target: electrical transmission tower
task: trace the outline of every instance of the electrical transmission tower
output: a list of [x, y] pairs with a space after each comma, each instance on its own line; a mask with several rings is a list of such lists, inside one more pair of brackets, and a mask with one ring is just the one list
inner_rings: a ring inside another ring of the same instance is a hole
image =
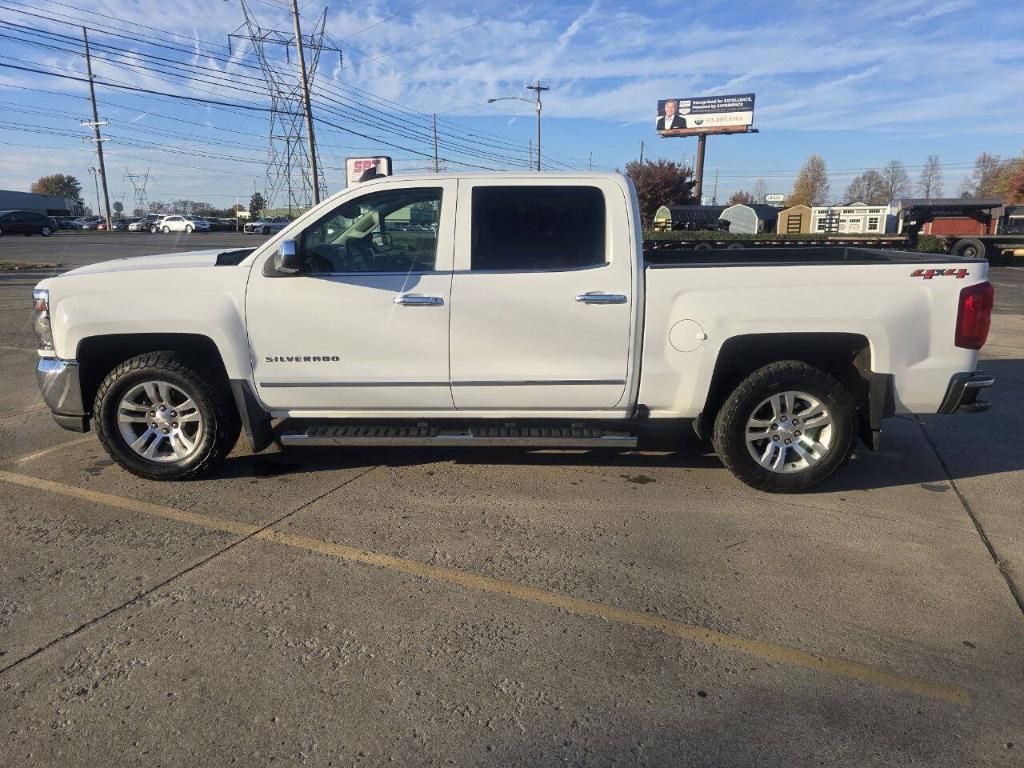
[[140, 210], [144, 216], [148, 209], [147, 186], [150, 180], [150, 172], [148, 168], [144, 174], [138, 173], [132, 173], [126, 166], [124, 178], [128, 180], [132, 186], [134, 191], [135, 209], [133, 213]]
[[[312, 120], [308, 113], [307, 94], [311, 91], [322, 50], [336, 51], [341, 56], [341, 50], [325, 43], [326, 8], [309, 34], [302, 34], [265, 28], [260, 25], [244, 0], [240, 0], [245, 22], [228, 38], [248, 41], [257, 58], [267, 86], [271, 104], [265, 198], [268, 206], [307, 209], [326, 196], [326, 183], [312, 131]], [[276, 54], [283, 48], [285, 64], [292, 65], [292, 50], [300, 36], [305, 57], [299, 56], [300, 72], [304, 73], [306, 83], [301, 82], [303, 75], [284, 66]]]

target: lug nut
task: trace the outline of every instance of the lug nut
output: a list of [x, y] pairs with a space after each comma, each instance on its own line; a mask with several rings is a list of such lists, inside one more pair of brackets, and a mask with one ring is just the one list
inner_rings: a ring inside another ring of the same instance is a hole
[[156, 422], [153, 422], [151, 425], [153, 429], [154, 427], [154, 430], [157, 426]]
[[776, 435], [772, 437], [773, 441], [777, 441], [776, 442], [780, 440], [778, 439], [780, 439], [778, 435]]
[[795, 426], [796, 425], [800, 422], [795, 418], [793, 418], [791, 423]]
[[[171, 424], [173, 428], [178, 428], [178, 424], [179, 423], [175, 422]], [[798, 432], [797, 434], [799, 434]]]
[[162, 412], [166, 410], [166, 406], [164, 405], [160, 405], [159, 410]]
[[790, 445], [792, 442], [792, 440], [790, 439], [786, 439], [785, 442], [786, 445]]
[[794, 434], [798, 437], [802, 434], [800, 430], [795, 430]]
[[176, 417], [177, 414], [176, 413], [173, 409], [170, 413], [171, 418], [172, 417]]
[[771, 424], [771, 429], [778, 429], [778, 424], [774, 423]]
[[169, 434], [170, 430], [167, 428], [165, 428], [161, 431], [165, 434]]

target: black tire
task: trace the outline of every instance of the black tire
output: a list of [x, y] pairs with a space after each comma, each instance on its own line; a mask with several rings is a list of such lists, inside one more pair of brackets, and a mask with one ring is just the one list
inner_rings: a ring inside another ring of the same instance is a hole
[[[240, 419], [226, 384], [217, 387], [215, 377], [178, 353], [171, 351], [161, 351], [143, 354], [125, 361], [109, 373], [100, 386], [96, 395], [93, 412], [97, 434], [106, 451], [119, 465], [133, 474], [150, 480], [179, 480], [194, 477], [219, 464], [235, 445], [240, 433]], [[155, 377], [180, 388], [193, 399], [203, 420], [203, 429], [198, 448], [190, 455], [180, 461], [168, 462], [153, 461], [137, 454], [127, 445], [118, 427], [117, 412], [119, 402], [128, 389]]]
[[700, 242], [693, 246], [693, 250], [708, 250], [713, 248], [712, 244], [705, 242]]
[[265, 235], [269, 235], [270, 231], [269, 227], [264, 227], [262, 230], [262, 234]]
[[[829, 374], [802, 361], [789, 360], [772, 363], [753, 372], [736, 387], [719, 410], [715, 420], [713, 439], [714, 446], [722, 462], [740, 481], [761, 491], [792, 493], [804, 491], [822, 482], [835, 473], [848, 459], [853, 449], [857, 414], [855, 400], [841, 383]], [[767, 398], [786, 391], [804, 392], [819, 400], [828, 410], [832, 417], [832, 433], [828, 451], [815, 465], [794, 472], [782, 473], [761, 466], [748, 449], [746, 439], [747, 421]]]
[[951, 255], [967, 258], [984, 258], [986, 254], [986, 250], [984, 244], [979, 240], [972, 238], [966, 238], [957, 241], [951, 250]]
[[161, 231], [165, 234], [169, 234], [171, 230], [170, 229], [168, 226], [164, 226]]
[[193, 231], [193, 229], [190, 225], [186, 225], [185, 229], [185, 233], [190, 235]]
[[45, 226], [41, 228], [40, 233], [43, 237], [48, 237], [52, 235], [52, 228]]
[[733, 242], [728, 245], [726, 249], [732, 250], [745, 249], [746, 245], [742, 242]]

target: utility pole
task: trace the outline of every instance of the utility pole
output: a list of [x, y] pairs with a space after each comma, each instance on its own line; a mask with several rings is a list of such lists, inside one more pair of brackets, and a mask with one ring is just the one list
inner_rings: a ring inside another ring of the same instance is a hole
[[592, 172], [593, 168], [592, 161], [592, 151], [590, 151], [588, 155], [588, 171]]
[[320, 192], [316, 158], [316, 150], [314, 132], [314, 125], [308, 85], [297, 0], [292, 0], [291, 3], [294, 25], [295, 38], [307, 132], [307, 136], [313, 205], [320, 204]]
[[434, 174], [439, 173], [438, 139], [436, 117], [436, 113], [432, 113], [433, 142], [433, 153], [434, 155], [433, 162]]
[[640, 140], [640, 145], [639, 164], [642, 165], [644, 160], [644, 156], [645, 144], [644, 140]]
[[550, 87], [542, 86], [538, 79], [534, 85], [527, 86], [527, 89], [535, 91], [536, 95], [536, 115], [537, 119], [536, 130], [537, 147], [536, 148], [536, 170], [541, 172], [541, 115], [542, 109], [541, 92], [550, 90]]
[[[111, 220], [108, 190], [102, 146], [103, 139], [101, 135], [100, 126], [107, 123], [99, 121], [95, 95], [89, 45], [87, 33], [87, 29], [82, 27], [87, 73], [92, 110], [92, 121], [81, 122], [82, 125], [91, 125], [94, 130], [94, 139], [97, 151], [100, 178], [102, 182], [104, 212], [108, 233], [111, 229]], [[96, 205], [100, 203], [99, 198]]]
[[718, 182], [719, 170], [716, 166], [715, 172], [715, 176], [714, 189], [712, 199], [712, 205], [717, 205], [717, 190]]
[[705, 148], [707, 135], [702, 133], [698, 135], [698, 145], [696, 161], [695, 178], [696, 176], [694, 189], [698, 205], [702, 205], [703, 178], [705, 155]]

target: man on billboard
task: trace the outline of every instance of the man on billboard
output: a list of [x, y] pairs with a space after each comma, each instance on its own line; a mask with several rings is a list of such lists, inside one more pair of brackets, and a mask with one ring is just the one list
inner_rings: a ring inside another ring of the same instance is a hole
[[[679, 101], [672, 99], [665, 101], [664, 108], [665, 114], [657, 119], [656, 129], [659, 131], [686, 128], [686, 122], [684, 118], [679, 114]], [[688, 100], [685, 104], [684, 113], [688, 113], [690, 106]]]

